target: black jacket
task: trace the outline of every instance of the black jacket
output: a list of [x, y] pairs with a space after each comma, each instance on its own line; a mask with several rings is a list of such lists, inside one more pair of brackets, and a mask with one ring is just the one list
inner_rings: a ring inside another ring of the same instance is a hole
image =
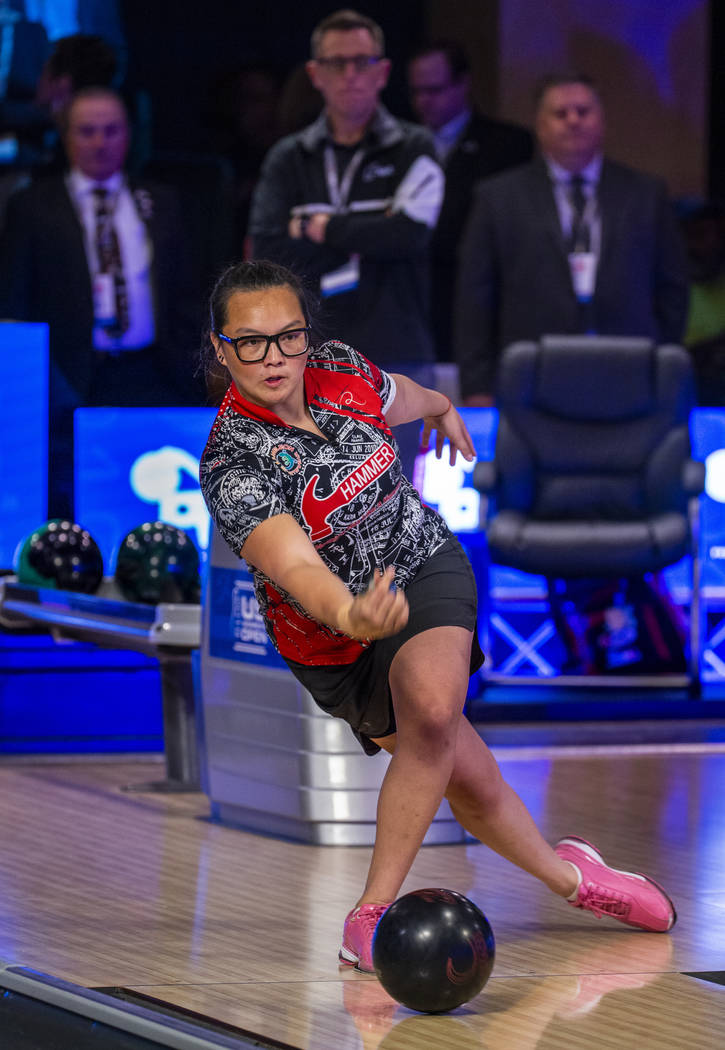
[[[0, 318], [49, 323], [51, 359], [78, 395], [79, 404], [85, 399], [93, 370], [93, 306], [91, 280], [85, 251], [83, 229], [62, 176], [45, 177], [12, 195], [8, 202], [4, 228], [0, 237]], [[152, 277], [155, 310], [156, 342], [170, 376], [175, 377], [179, 386], [192, 391], [198, 348], [199, 308], [194, 299], [186, 258], [188, 247], [181, 234], [179, 213], [175, 195], [169, 188], [156, 185], [130, 183], [132, 195], [143, 194], [150, 214], [144, 219], [153, 248]]]
[[[572, 286], [566, 248], [548, 171], [542, 158], [482, 182], [478, 188], [462, 244], [456, 300], [455, 345], [463, 396], [493, 392], [497, 359], [502, 349], [514, 341], [536, 339], [545, 334], [582, 333], [582, 314]], [[589, 319], [594, 331], [601, 334], [646, 336], [658, 342], [677, 342], [682, 338], [688, 301], [687, 260], [665, 185], [660, 179], [604, 159], [597, 193], [601, 224], [601, 245], [595, 290]]]
[[517, 125], [492, 119], [474, 112], [463, 132], [445, 160], [445, 195], [432, 243], [432, 284], [435, 291], [432, 304], [433, 328], [438, 358], [445, 360], [451, 357], [453, 304], [459, 247], [466, 221], [471, 208], [475, 188], [478, 181], [529, 161], [534, 151], [533, 138], [527, 130]]
[[[289, 266], [318, 289], [320, 277], [342, 266], [352, 253], [359, 255], [360, 277], [358, 288], [325, 298], [322, 313], [323, 334], [345, 341], [385, 368], [412, 361], [432, 361], [434, 356], [429, 323], [429, 243], [442, 198], [443, 175], [435, 159], [431, 141], [426, 130], [394, 118], [380, 106], [363, 144], [364, 156], [352, 180], [348, 200], [334, 213], [327, 226], [325, 242], [320, 246], [307, 238], [293, 239], [288, 236], [288, 223], [293, 212], [332, 210], [323, 157], [329, 140], [325, 114], [302, 131], [286, 137], [272, 147], [264, 161], [251, 206], [249, 230], [254, 258], [268, 258]], [[343, 174], [350, 157], [343, 157], [339, 167]]]

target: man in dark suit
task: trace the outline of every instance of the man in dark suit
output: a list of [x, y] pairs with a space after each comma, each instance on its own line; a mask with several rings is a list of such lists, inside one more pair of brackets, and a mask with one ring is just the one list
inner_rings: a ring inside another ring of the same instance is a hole
[[65, 144], [71, 168], [67, 175], [41, 179], [10, 197], [0, 245], [0, 317], [50, 324], [49, 433], [49, 516], [73, 516], [72, 475], [73, 410], [83, 405], [147, 406], [196, 402], [193, 378], [197, 315], [186, 276], [185, 251], [177, 209], [169, 191], [130, 183], [122, 173], [129, 137], [126, 113], [120, 98], [107, 88], [89, 88], [78, 93], [69, 108]]
[[531, 163], [482, 183], [478, 189], [461, 248], [455, 319], [455, 348], [460, 374], [461, 393], [467, 405], [492, 404], [497, 360], [502, 349], [516, 340], [539, 338], [542, 334], [592, 333], [648, 336], [658, 342], [681, 341], [688, 302], [687, 264], [679, 232], [663, 181], [603, 158], [604, 116], [598, 92], [587, 76], [548, 77], [537, 96], [536, 132], [541, 155]]
[[432, 133], [438, 159], [445, 172], [445, 195], [432, 240], [432, 320], [438, 360], [451, 359], [453, 298], [459, 245], [472, 200], [475, 185], [479, 180], [531, 160], [534, 147], [531, 134], [522, 127], [488, 117], [475, 110], [471, 101], [470, 67], [464, 50], [457, 42], [435, 41], [420, 47], [408, 63], [408, 81], [412, 106], [419, 120]]

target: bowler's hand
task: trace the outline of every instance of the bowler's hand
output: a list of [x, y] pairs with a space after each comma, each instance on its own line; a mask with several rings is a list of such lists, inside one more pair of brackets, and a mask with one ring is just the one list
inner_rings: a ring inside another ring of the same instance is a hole
[[443, 413], [439, 415], [424, 417], [421, 439], [421, 451], [427, 451], [429, 446], [431, 431], [436, 430], [435, 447], [436, 456], [440, 460], [446, 437], [449, 442], [449, 461], [451, 466], [455, 464], [458, 451], [466, 461], [471, 462], [475, 459], [475, 450], [472, 439], [461, 417], [453, 405], [449, 405], [448, 409]]
[[377, 569], [368, 587], [364, 592], [352, 598], [342, 610], [339, 618], [342, 632], [358, 640], [373, 640], [394, 635], [404, 627], [408, 621], [409, 609], [407, 600], [403, 591], [396, 588], [394, 580], [394, 567], [389, 567], [383, 572]]
[[326, 228], [330, 218], [329, 213], [314, 213], [307, 215], [299, 215], [291, 217], [288, 224], [288, 234], [290, 238], [295, 239], [307, 238], [315, 243], [322, 244], [325, 239]]
[[312, 241], [319, 244], [324, 243], [326, 234], [326, 228], [331, 216], [326, 213], [313, 213], [309, 218], [304, 231], [306, 237]]

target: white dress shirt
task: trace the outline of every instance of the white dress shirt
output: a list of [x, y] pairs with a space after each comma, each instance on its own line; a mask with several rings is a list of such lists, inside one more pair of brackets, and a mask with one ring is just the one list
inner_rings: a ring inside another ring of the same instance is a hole
[[113, 336], [100, 325], [94, 326], [93, 343], [96, 349], [105, 351], [141, 349], [152, 344], [155, 338], [155, 331], [151, 277], [152, 247], [145, 224], [139, 215], [132, 195], [122, 174], [118, 172], [103, 182], [94, 181], [74, 168], [67, 177], [67, 186], [83, 227], [85, 249], [91, 278], [95, 277], [99, 269], [95, 240], [95, 219], [96, 203], [93, 190], [101, 187], [107, 190], [109, 197], [113, 202], [114, 224], [118, 238], [127, 292], [129, 324], [127, 330], [118, 336]]

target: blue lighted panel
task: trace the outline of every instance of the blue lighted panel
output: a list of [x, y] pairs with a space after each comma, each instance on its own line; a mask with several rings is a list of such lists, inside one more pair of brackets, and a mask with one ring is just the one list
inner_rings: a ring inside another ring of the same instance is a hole
[[[707, 587], [725, 588], [725, 410], [696, 409], [691, 416], [691, 438], [694, 458], [706, 462], [706, 489], [701, 501], [701, 552], [703, 560], [703, 584]], [[459, 459], [455, 467], [450, 467], [446, 453], [439, 461], [432, 450], [416, 462], [415, 482], [425, 501], [438, 510], [454, 532], [463, 539], [479, 532], [483, 513], [482, 498], [472, 486], [473, 465]], [[492, 459], [494, 454], [497, 414], [494, 409], [461, 409], [461, 414], [472, 436], [478, 459], [483, 460]], [[520, 586], [530, 588], [539, 578], [511, 571], [500, 573], [495, 569], [494, 585], [506, 582], [512, 587]], [[686, 584], [687, 566], [674, 566], [667, 576], [675, 589]]]
[[102, 551], [107, 573], [112, 573], [119, 544], [130, 530], [149, 520], [161, 520], [188, 531], [200, 552], [206, 552], [209, 535], [209, 519], [198, 482], [199, 461], [217, 409], [195, 408], [93, 408], [77, 410], [75, 417], [76, 519], [92, 534]]
[[[103, 551], [107, 572], [112, 572], [117, 545], [125, 534], [143, 521], [158, 518], [187, 529], [203, 553], [208, 545], [209, 521], [198, 485], [198, 460], [214, 417], [214, 409], [84, 409], [76, 413], [76, 468], [77, 518], [93, 534]], [[693, 455], [707, 464], [707, 489], [702, 501], [702, 529], [703, 581], [707, 603], [703, 668], [717, 678], [725, 678], [725, 412], [702, 409], [692, 414]], [[494, 567], [490, 582], [498, 601], [519, 603], [520, 621], [506, 614], [495, 631], [505, 654], [501, 659], [511, 672], [551, 675], [560, 657], [560, 647], [548, 620], [542, 579], [502, 567]], [[486, 551], [481, 529], [485, 508], [472, 483], [473, 465], [459, 460], [454, 468], [431, 452], [417, 460], [414, 480], [426, 501], [438, 509], [467, 549], [479, 579], [483, 578]], [[495, 409], [462, 409], [462, 414], [472, 435], [478, 459], [491, 459], [494, 453], [497, 416]], [[234, 612], [228, 621], [230, 634], [225, 643], [224, 612], [217, 624], [215, 646], [232, 645], [236, 658], [254, 659], [256, 654], [238, 649], [242, 636], [260, 624], [243, 624]], [[667, 582], [679, 601], [687, 602], [688, 565], [684, 562], [666, 571]], [[220, 607], [244, 609], [248, 603], [231, 576], [221, 587]]]
[[[450, 466], [446, 449], [439, 460], [432, 449], [417, 458], [413, 481], [425, 502], [436, 509], [444, 518], [451, 529], [460, 539], [476, 569], [478, 560], [486, 554], [481, 548], [481, 532], [485, 517], [485, 499], [473, 486], [472, 476], [475, 462], [468, 463], [459, 456], [454, 467]], [[498, 412], [492, 408], [461, 408], [459, 411], [471, 435], [478, 460], [490, 460], [494, 457]], [[532, 576], [504, 566], [493, 566], [491, 572], [491, 588], [514, 590], [537, 588], [542, 591], [544, 584], [540, 577]]]
[[[701, 501], [701, 538], [702, 582], [705, 614], [702, 653], [702, 669], [705, 680], [725, 679], [725, 410], [696, 409], [691, 416], [692, 456], [706, 464], [706, 489]], [[506, 674], [554, 675], [563, 653], [548, 613], [543, 579], [496, 565], [491, 569], [490, 586], [495, 593], [490, 627], [495, 667]], [[485, 578], [486, 544], [479, 530], [486, 511], [483, 499], [472, 486], [473, 465], [460, 461], [450, 468], [445, 453], [440, 461], [431, 450], [417, 460], [415, 481], [426, 502], [437, 509], [460, 539], [469, 554], [479, 580]], [[478, 459], [493, 459], [497, 416], [494, 409], [462, 409], [462, 415], [472, 435]], [[689, 558], [665, 570], [666, 583], [676, 600], [685, 604], [689, 599]]]
[[701, 546], [704, 563], [703, 583], [706, 587], [725, 588], [725, 410], [699, 409], [693, 413], [691, 427], [694, 458], [704, 461], [706, 468], [705, 492], [701, 501]]
[[706, 470], [705, 492], [701, 501], [701, 550], [703, 562], [704, 609], [701, 654], [701, 672], [703, 681], [722, 681], [725, 677], [725, 411], [699, 408], [693, 415], [692, 426], [693, 451], [694, 457], [705, 462]]
[[47, 423], [48, 375], [48, 330], [45, 324], [0, 322], [0, 388], [2, 392], [2, 410], [0, 414], [0, 568], [9, 568], [12, 564], [15, 548], [21, 540], [47, 518]]

